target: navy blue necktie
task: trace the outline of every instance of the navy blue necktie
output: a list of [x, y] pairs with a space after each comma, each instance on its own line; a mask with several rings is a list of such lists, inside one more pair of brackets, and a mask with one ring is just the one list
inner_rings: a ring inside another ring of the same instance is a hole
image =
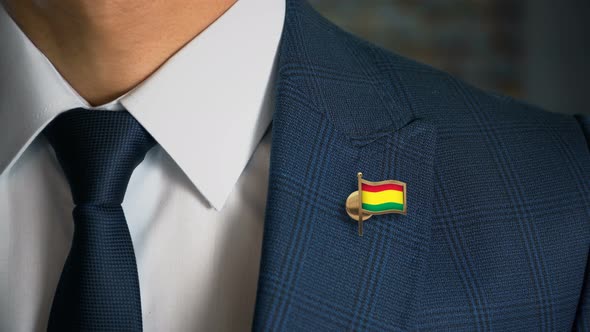
[[51, 309], [48, 328], [49, 332], [80, 331], [142, 331], [142, 321], [140, 293], [136, 262], [132, 243], [126, 220], [121, 205], [132, 172], [155, 142], [146, 130], [126, 111], [117, 112], [76, 109], [63, 113], [51, 122], [44, 132], [54, 150], [69, 183], [75, 205], [73, 216], [75, 225], [72, 245], [60, 278]]

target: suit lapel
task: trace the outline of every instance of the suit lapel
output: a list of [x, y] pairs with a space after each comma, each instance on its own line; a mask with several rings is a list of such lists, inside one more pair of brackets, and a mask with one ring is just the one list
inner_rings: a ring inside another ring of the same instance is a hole
[[[379, 89], [361, 55], [356, 56], [356, 47], [319, 16], [304, 3], [289, 1], [280, 54], [277, 90], [277, 107], [274, 118], [269, 187], [260, 275], [254, 326], [255, 330], [318, 330], [411, 329], [415, 322], [415, 315], [422, 287], [431, 229], [433, 168], [436, 134], [433, 125], [423, 120], [412, 120], [411, 112], [399, 110], [407, 101]], [[356, 174], [360, 170], [368, 181], [395, 179], [407, 182], [408, 215], [389, 215], [375, 216], [365, 223], [365, 235], [359, 238], [356, 224], [346, 214], [344, 204], [347, 197], [357, 186]]]

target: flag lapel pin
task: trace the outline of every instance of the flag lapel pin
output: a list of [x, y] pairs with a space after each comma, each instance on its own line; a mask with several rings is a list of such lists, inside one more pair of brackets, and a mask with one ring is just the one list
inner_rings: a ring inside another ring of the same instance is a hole
[[389, 214], [389, 213], [406, 214], [407, 207], [406, 200], [406, 183], [394, 180], [388, 180], [376, 182], [368, 181], [362, 178], [362, 173], [357, 173], [358, 183], [358, 190], [350, 194], [346, 201], [346, 211], [351, 218], [358, 222], [358, 228], [359, 236], [363, 236], [363, 222], [374, 215]]

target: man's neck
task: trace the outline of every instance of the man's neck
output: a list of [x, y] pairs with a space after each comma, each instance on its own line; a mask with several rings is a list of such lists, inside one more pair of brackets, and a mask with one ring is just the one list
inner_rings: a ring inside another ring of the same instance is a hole
[[8, 12], [23, 31], [45, 55], [74, 89], [92, 105], [98, 105], [111, 101], [130, 90], [149, 76], [171, 56], [218, 18], [238, 0], [155, 0], [151, 1], [133, 0], [7, 0], [5, 4]]

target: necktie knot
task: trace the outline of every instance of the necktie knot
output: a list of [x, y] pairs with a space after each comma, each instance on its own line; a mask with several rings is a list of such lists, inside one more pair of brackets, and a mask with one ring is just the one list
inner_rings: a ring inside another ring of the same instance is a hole
[[50, 123], [44, 132], [55, 152], [70, 185], [75, 204], [118, 205], [122, 203], [129, 180], [134, 169], [144, 158], [146, 153], [156, 143], [150, 134], [126, 111], [117, 112], [111, 111], [94, 111], [83, 109], [74, 109], [60, 115]]

